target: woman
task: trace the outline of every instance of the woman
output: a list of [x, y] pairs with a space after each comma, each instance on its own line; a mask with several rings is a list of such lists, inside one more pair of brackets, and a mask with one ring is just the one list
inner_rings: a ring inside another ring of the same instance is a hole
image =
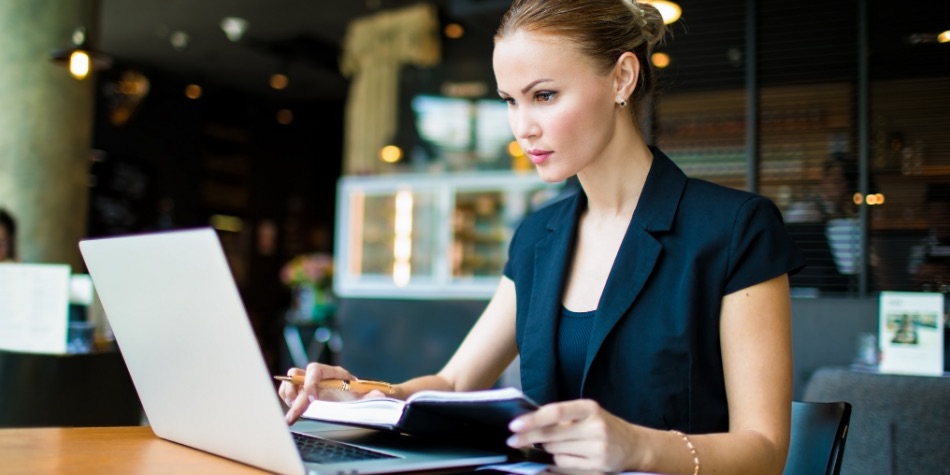
[[[633, 470], [669, 473], [782, 473], [787, 452], [791, 401], [790, 303], [787, 274], [801, 267], [801, 258], [783, 231], [779, 211], [765, 198], [688, 178], [661, 152], [645, 144], [632, 111], [635, 102], [649, 92], [653, 79], [648, 60], [651, 49], [663, 36], [663, 21], [653, 7], [617, 0], [515, 0], [497, 32], [493, 62], [499, 95], [509, 103], [509, 126], [545, 181], [556, 182], [576, 175], [583, 189], [575, 197], [552, 204], [526, 218], [513, 237], [504, 276], [488, 306], [454, 356], [438, 374], [417, 378], [395, 386], [399, 398], [423, 389], [464, 391], [489, 388], [515, 356], [520, 354], [523, 391], [544, 406], [511, 422], [511, 447], [543, 446], [560, 466], [607, 471]], [[309, 365], [304, 387], [282, 384], [279, 395], [291, 405], [287, 421], [295, 420], [313, 397], [322, 397], [315, 383], [322, 378], [352, 378], [343, 368]]]
[[9, 213], [0, 208], [0, 263], [7, 262], [16, 262], [16, 251], [15, 247], [16, 227], [15, 221]]

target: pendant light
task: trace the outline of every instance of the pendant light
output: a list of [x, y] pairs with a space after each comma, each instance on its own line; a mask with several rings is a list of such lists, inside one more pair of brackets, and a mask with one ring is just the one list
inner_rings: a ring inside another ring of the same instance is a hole
[[665, 0], [638, 0], [642, 3], [649, 4], [659, 11], [665, 24], [672, 24], [680, 18], [682, 11], [681, 7], [676, 2]]

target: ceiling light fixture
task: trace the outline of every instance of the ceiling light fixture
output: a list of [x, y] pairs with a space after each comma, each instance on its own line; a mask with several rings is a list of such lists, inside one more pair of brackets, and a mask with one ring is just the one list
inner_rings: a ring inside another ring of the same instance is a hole
[[75, 78], [80, 80], [86, 78], [91, 69], [91, 59], [87, 52], [81, 49], [76, 49], [70, 53], [68, 69], [71, 75]]
[[72, 36], [72, 46], [68, 48], [52, 50], [50, 54], [50, 60], [55, 63], [68, 67], [70, 74], [75, 78], [81, 80], [85, 78], [93, 70], [97, 70], [108, 69], [112, 64], [112, 58], [92, 50], [89, 46], [85, 27], [81, 26], [75, 29]]
[[380, 159], [387, 163], [393, 163], [398, 162], [402, 158], [403, 154], [402, 150], [398, 146], [392, 145], [388, 145], [383, 147], [380, 151]]
[[939, 43], [946, 43], [950, 42], [950, 30], [939, 33], [925, 32], [927, 33], [915, 33], [905, 36], [905, 42], [912, 45]]
[[192, 83], [186, 86], [185, 91], [185, 95], [187, 98], [195, 100], [200, 98], [202, 94], [202, 89], [200, 85]]
[[651, 55], [651, 62], [656, 68], [661, 69], [668, 67], [670, 64], [671, 60], [670, 56], [666, 53], [662, 52], [656, 52]]
[[230, 41], [235, 42], [240, 41], [249, 26], [249, 22], [245, 19], [238, 17], [226, 17], [222, 19], [220, 26]]
[[180, 30], [176, 30], [170, 34], [169, 41], [173, 48], [177, 51], [182, 51], [187, 48], [190, 42], [190, 35], [186, 32]]
[[274, 73], [270, 78], [270, 85], [273, 89], [278, 90], [282, 90], [288, 87], [289, 83], [289, 78], [286, 74], [282, 73]]
[[639, 0], [640, 3], [650, 4], [659, 11], [665, 24], [671, 24], [678, 20], [682, 13], [681, 7], [676, 3], [672, 1], [662, 0]]
[[461, 38], [464, 34], [464, 28], [458, 23], [450, 23], [445, 26], [444, 31], [445, 36], [451, 39], [457, 39]]
[[124, 125], [132, 118], [142, 102], [148, 95], [150, 88], [150, 82], [144, 74], [135, 70], [125, 70], [113, 84], [110, 92], [109, 111], [109, 119], [112, 124], [118, 126]]
[[292, 123], [294, 119], [294, 115], [292, 110], [284, 108], [279, 110], [276, 115], [277, 122], [283, 125], [288, 125]]

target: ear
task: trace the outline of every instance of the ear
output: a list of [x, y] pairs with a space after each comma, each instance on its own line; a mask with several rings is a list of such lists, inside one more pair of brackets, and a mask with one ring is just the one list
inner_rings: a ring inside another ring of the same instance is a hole
[[623, 99], [629, 101], [638, 83], [640, 71], [640, 63], [636, 55], [629, 51], [623, 53], [617, 60], [614, 71], [615, 92], [618, 99]]

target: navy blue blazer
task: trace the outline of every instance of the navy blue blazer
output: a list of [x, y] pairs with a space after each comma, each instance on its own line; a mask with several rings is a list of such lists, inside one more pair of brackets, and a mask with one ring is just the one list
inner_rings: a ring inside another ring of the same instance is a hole
[[[589, 343], [580, 396], [597, 400], [602, 407], [629, 422], [660, 429], [677, 429], [691, 433], [728, 431], [728, 412], [720, 348], [719, 325], [721, 300], [725, 295], [801, 268], [805, 261], [785, 231], [780, 213], [771, 201], [763, 197], [688, 177], [658, 149], [652, 148], [654, 158], [639, 201], [601, 295]], [[554, 402], [558, 396], [556, 361], [557, 325], [566, 273], [572, 257], [578, 218], [587, 205], [586, 195], [581, 191], [572, 197], [558, 201], [526, 217], [513, 236], [504, 273], [515, 282], [517, 299], [516, 339], [521, 359], [521, 377], [524, 392], [540, 403]]]

